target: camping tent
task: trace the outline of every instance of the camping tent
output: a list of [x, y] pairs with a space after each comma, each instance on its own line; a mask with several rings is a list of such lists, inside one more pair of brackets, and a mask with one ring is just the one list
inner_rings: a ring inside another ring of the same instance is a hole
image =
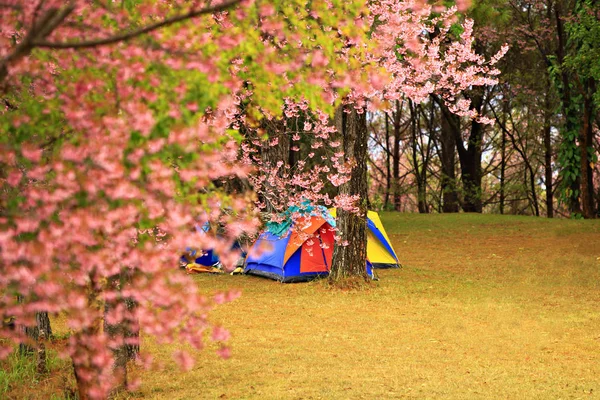
[[[334, 246], [334, 229], [329, 218], [329, 223], [324, 217], [317, 215], [311, 215], [297, 219], [286, 233], [280, 236], [268, 231], [262, 233], [250, 250], [246, 259], [245, 273], [263, 276], [283, 282], [294, 282], [305, 281], [329, 274]], [[373, 277], [369, 262], [367, 264], [367, 273]]]
[[249, 252], [246, 261], [245, 273], [259, 275], [285, 282], [303, 281], [312, 279], [316, 277], [328, 274], [333, 253], [334, 235], [332, 226], [319, 216], [309, 216], [297, 222], [302, 226], [293, 226], [281, 237], [268, 231], [264, 232], [258, 239]]
[[[203, 250], [198, 253], [194, 248], [188, 247], [180, 258], [180, 266], [186, 268], [187, 272], [194, 273], [208, 272], [211, 273], [223, 273], [222, 266], [218, 254], [212, 249]], [[246, 255], [244, 251], [239, 238], [232, 244], [231, 251], [240, 251], [243, 258]], [[202, 234], [205, 234], [210, 229], [210, 225], [207, 221], [202, 227], [195, 229]]]
[[[367, 218], [367, 258], [372, 264], [374, 268], [396, 268], [400, 267], [399, 261], [378, 215], [376, 211], [368, 211]], [[336, 214], [336, 209], [329, 209], [330, 212], [335, 218]]]

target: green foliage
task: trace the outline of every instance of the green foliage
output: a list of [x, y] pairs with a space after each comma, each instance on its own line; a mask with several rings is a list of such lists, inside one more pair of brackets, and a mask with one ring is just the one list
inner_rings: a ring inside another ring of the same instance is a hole
[[478, 25], [483, 26], [503, 27], [507, 27], [511, 20], [511, 11], [506, 0], [474, 0], [469, 10], [469, 17], [473, 18]]
[[[592, 79], [597, 82], [600, 81], [600, 21], [597, 14], [597, 7], [592, 0], [582, 0], [577, 2], [575, 19], [566, 25], [569, 36], [570, 44], [574, 50], [565, 56], [565, 67], [579, 76], [581, 81], [588, 79]], [[596, 92], [594, 96], [597, 108], [600, 106], [600, 92]]]
[[560, 173], [562, 180], [559, 192], [559, 200], [564, 203], [570, 205], [579, 198], [579, 190], [573, 189], [578, 181], [581, 174], [580, 167], [581, 158], [577, 142], [579, 135], [579, 131], [580, 123], [577, 117], [581, 109], [579, 104], [573, 101], [567, 111], [568, 115], [566, 116], [569, 120], [564, 129], [561, 130], [561, 139], [557, 160], [560, 167]]
[[[0, 362], [0, 397], [8, 396], [12, 388], [16, 386], [25, 386], [34, 387], [40, 383], [40, 378], [43, 378], [36, 373], [35, 358], [31, 356], [23, 355], [16, 351], [5, 360]], [[69, 363], [65, 360], [59, 358], [55, 350], [49, 349], [47, 352], [47, 357], [46, 361], [49, 374], [65, 368]]]
[[[576, 2], [572, 18], [565, 25], [568, 40], [566, 48], [567, 52], [561, 65], [557, 57], [549, 57], [551, 64], [549, 71], [551, 78], [563, 101], [563, 109], [565, 121], [564, 127], [561, 131], [561, 141], [558, 154], [558, 159], [562, 181], [559, 198], [562, 202], [568, 204], [573, 211], [572, 205], [578, 201], [580, 191], [576, 189], [581, 173], [581, 156], [578, 142], [582, 125], [582, 116], [584, 112], [584, 96], [593, 96], [596, 109], [600, 104], [600, 93], [590, 93], [590, 87], [589, 82], [600, 80], [600, 22], [595, 14], [595, 9], [592, 0], [581, 0]], [[597, 162], [597, 156], [592, 148], [588, 148], [591, 162]], [[569, 88], [565, 87], [562, 77], [565, 73], [569, 75]], [[569, 104], [565, 104], [565, 91], [570, 93]]]

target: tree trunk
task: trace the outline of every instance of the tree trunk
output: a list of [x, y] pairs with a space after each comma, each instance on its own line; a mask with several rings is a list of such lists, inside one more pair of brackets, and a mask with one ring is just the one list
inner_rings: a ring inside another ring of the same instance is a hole
[[533, 168], [529, 162], [527, 162], [527, 167], [529, 171], [530, 181], [529, 180], [530, 186], [530, 190], [532, 198], [532, 205], [535, 216], [539, 217], [540, 215], [539, 208], [539, 204], [536, 191], [535, 179], [535, 174]]
[[99, 298], [97, 293], [94, 289], [96, 283], [90, 274], [90, 280], [88, 298], [88, 307], [93, 318], [93, 322], [85, 328], [72, 334], [71, 339], [75, 341], [74, 352], [71, 356], [72, 364], [77, 387], [78, 400], [87, 400], [91, 399], [92, 388], [100, 386], [101, 382], [90, 379], [96, 375], [93, 371], [98, 368], [93, 363], [94, 356], [103, 351], [93, 343], [89, 341], [89, 337], [97, 335], [100, 330], [102, 323], [102, 302]]
[[482, 125], [473, 120], [472, 125], [472, 131], [471, 135], [474, 139], [474, 143], [470, 141], [468, 150], [462, 153], [460, 158], [461, 170], [461, 179], [463, 186], [464, 195], [463, 206], [463, 211], [481, 213], [482, 211], [481, 186], [482, 175], [481, 166], [481, 135]]
[[473, 151], [465, 151], [460, 158], [461, 168], [461, 180], [463, 185], [464, 197], [462, 208], [466, 212], [482, 213], [481, 190], [481, 152]]
[[[116, 382], [116, 389], [125, 388], [127, 385], [127, 362], [135, 358], [139, 352], [139, 329], [135, 320], [126, 315], [122, 321], [116, 324], [110, 324], [104, 317], [104, 332], [108, 335], [111, 340], [115, 340], [117, 344], [113, 347], [114, 367], [113, 365]], [[131, 313], [135, 307], [135, 302], [129, 298], [124, 298], [120, 295], [113, 301], [106, 301], [104, 307], [104, 312], [105, 316], [121, 304], [123, 304], [127, 313]], [[116, 290], [120, 292], [129, 280], [129, 271], [123, 270], [121, 274], [115, 275], [109, 278], [109, 284]]]
[[600, 216], [600, 186], [599, 184], [597, 189], [596, 196], [596, 204], [597, 216]]
[[401, 137], [400, 139], [401, 131], [401, 115], [402, 107], [399, 101], [397, 99], [395, 103], [396, 109], [393, 114], [394, 118], [393, 120], [394, 136], [393, 159], [393, 181], [394, 203], [394, 207], [395, 211], [401, 211], [401, 197], [399, 179], [400, 181], [400, 147]]
[[[569, 158], [563, 157], [561, 168], [568, 168], [573, 174], [577, 172], [575, 168], [576, 161], [575, 154], [576, 144], [577, 122], [580, 117], [571, 95], [571, 84], [569, 75], [567, 69], [563, 67], [565, 58], [566, 48], [566, 37], [564, 29], [561, 3], [557, 2], [554, 8], [554, 14], [556, 26], [557, 40], [557, 44], [556, 55], [558, 64], [561, 66], [560, 71], [561, 84], [558, 87], [562, 102], [562, 109], [565, 120], [563, 136], [563, 147], [572, 147], [568, 152], [572, 156]], [[567, 204], [569, 211], [573, 214], [577, 214], [581, 212], [581, 206], [579, 196], [581, 178], [580, 173], [573, 177], [569, 177], [568, 187]]]
[[390, 140], [389, 123], [389, 118], [387, 112], [383, 115], [385, 115], [385, 141], [386, 163], [386, 188], [384, 204], [384, 209], [388, 211], [392, 180], [391, 173], [391, 161], [389, 144]]
[[[453, 125], [460, 126], [459, 118], [455, 115], [451, 114], [449, 110], [442, 109], [441, 118], [441, 174], [442, 202], [443, 202], [442, 211], [445, 213], [455, 213], [459, 212], [459, 199], [456, 184], [455, 163], [456, 165], [456, 144], [455, 135], [453, 131]], [[445, 107], [444, 105], [440, 104], [440, 107]]]
[[367, 174], [367, 153], [368, 137], [366, 117], [366, 111], [358, 112], [351, 105], [346, 113], [341, 107], [336, 110], [335, 123], [342, 140], [345, 161], [350, 161], [354, 163], [350, 180], [340, 186], [340, 194], [359, 197], [357, 204], [360, 213], [352, 213], [341, 209], [337, 210], [337, 234], [343, 244], [347, 241], [347, 245], [336, 245], [334, 250], [331, 271], [329, 281], [338, 286], [350, 285], [368, 280], [366, 269], [366, 249], [367, 231], [366, 220]]
[[[38, 344], [40, 331], [43, 330], [45, 338], [50, 338], [52, 335], [52, 330], [50, 320], [47, 312], [36, 312], [35, 314], [36, 326], [25, 326], [19, 325], [18, 320], [14, 323], [24, 332], [29, 342], [19, 344], [19, 351], [21, 355], [32, 355], [35, 350], [32, 346]], [[22, 302], [23, 298], [19, 294], [18, 298], [18, 302]]]
[[[471, 127], [467, 148], [465, 149], [462, 137], [460, 130], [454, 130], [458, 150], [461, 169], [461, 179], [463, 187], [464, 196], [462, 208], [466, 212], [471, 212], [482, 213], [481, 185], [482, 179], [482, 167], [481, 169], [482, 154], [483, 125], [475, 120], [471, 120]], [[484, 97], [483, 89], [477, 88], [471, 98], [474, 109], [479, 113], [481, 113]]]
[[[136, 359], [140, 351], [140, 341], [139, 334], [140, 330], [138, 321], [131, 319], [127, 321], [129, 325], [125, 332], [125, 345], [126, 357], [128, 361], [132, 361]], [[137, 305], [133, 299], [129, 298], [124, 299], [127, 311], [132, 314]]]
[[[113, 348], [112, 353], [113, 351], [114, 362], [113, 367], [116, 384], [117, 389], [123, 388], [127, 386], [127, 350], [124, 343], [120, 343]], [[120, 342], [124, 340], [126, 329], [123, 322], [116, 324], [108, 324], [105, 318], [104, 323], [104, 331], [112, 340], [116, 340]], [[112, 302], [105, 302], [105, 314], [111, 311], [116, 306], [118, 302], [110, 303]]]
[[553, 181], [552, 158], [551, 124], [550, 117], [551, 117], [550, 108], [550, 91], [548, 90], [546, 94], [544, 117], [544, 131], [543, 131], [545, 155], [545, 175], [546, 197], [546, 202], [547, 218], [553, 218], [554, 214], [553, 203]]
[[39, 331], [36, 354], [36, 372], [39, 376], [48, 372], [47, 367], [46, 358], [47, 360], [46, 353], [45, 342], [47, 337], [44, 329], [42, 327]]
[[501, 158], [500, 181], [500, 191], [499, 198], [500, 196], [499, 202], [500, 214], [504, 214], [505, 198], [505, 183], [506, 161], [506, 132], [502, 129], [501, 150]]
[[[531, 164], [530, 159], [527, 153], [527, 146], [523, 143], [523, 139], [513, 125], [514, 133], [507, 129], [506, 124], [506, 116], [510, 114], [511, 109], [508, 103], [505, 103], [503, 110], [503, 116], [502, 120], [499, 119], [496, 111], [492, 108], [496, 121], [500, 126], [503, 133], [502, 155], [503, 163], [502, 167], [504, 168], [504, 152], [506, 135], [510, 138], [513, 147], [519, 154], [525, 164], [524, 175], [524, 187], [530, 186], [527, 196], [530, 200], [529, 204], [532, 208], [533, 213], [537, 216], [539, 216], [539, 204], [536, 191], [536, 171]], [[514, 135], [519, 135], [518, 142]], [[504, 199], [501, 197], [501, 201], [502, 208]], [[504, 176], [500, 182], [503, 183]]]
[[420, 163], [418, 155], [418, 140], [417, 142], [418, 120], [419, 116], [416, 108], [417, 106], [409, 99], [409, 103], [411, 122], [411, 143], [413, 166], [414, 173], [417, 184], [417, 201], [419, 213], [428, 213], [428, 208], [426, 202], [426, 190], [425, 171], [426, 167], [424, 159], [422, 163]]
[[[286, 138], [283, 140], [288, 142], [284, 143], [284, 147], [288, 147], [288, 157], [287, 164], [291, 167], [295, 166], [298, 160], [302, 158], [299, 151], [293, 151], [294, 144], [291, 139], [292, 133], [288, 130], [296, 131], [296, 132], [300, 131], [300, 126], [299, 128], [300, 120], [298, 117], [294, 117], [292, 120], [288, 120], [287, 124], [287, 128], [285, 134]], [[297, 144], [299, 149], [302, 149], [299, 142], [295, 144]], [[285, 148], [281, 150], [285, 152]]]
[[593, 189], [593, 170], [591, 164], [590, 154], [593, 149], [593, 126], [592, 119], [593, 105], [591, 97], [589, 94], [589, 83], [586, 81], [584, 99], [583, 122], [581, 129], [579, 140], [581, 175], [581, 191], [580, 191], [582, 210], [582, 216], [585, 218], [595, 218], [594, 190]]

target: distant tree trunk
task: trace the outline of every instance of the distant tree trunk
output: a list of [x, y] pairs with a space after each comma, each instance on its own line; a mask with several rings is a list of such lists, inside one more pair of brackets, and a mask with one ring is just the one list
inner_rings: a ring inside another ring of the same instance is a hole
[[[123, 321], [116, 324], [110, 324], [106, 318], [104, 318], [104, 332], [112, 339], [117, 341], [117, 345], [113, 348], [114, 366], [114, 373], [117, 381], [116, 388], [122, 388], [127, 386], [127, 362], [135, 358], [139, 352], [139, 342], [136, 344], [127, 343], [133, 339], [139, 339], [139, 330], [136, 322], [126, 316]], [[105, 316], [120, 304], [124, 304], [126, 312], [131, 313], [135, 306], [134, 300], [120, 296], [112, 301], [106, 301], [104, 307]], [[120, 293], [129, 280], [129, 272], [125, 270], [120, 273], [109, 278], [109, 284]]]
[[597, 216], [600, 216], [600, 186], [599, 184], [597, 189], [596, 196], [596, 204]]
[[[471, 212], [482, 213], [481, 185], [482, 181], [482, 143], [484, 130], [483, 125], [475, 120], [472, 119], [470, 132], [467, 147], [465, 148], [459, 126], [454, 128], [454, 134], [457, 146], [461, 168], [461, 178], [464, 195], [462, 207], [464, 212]], [[471, 95], [471, 102], [475, 110], [480, 114], [483, 107], [484, 99], [483, 88], [476, 88]]]
[[95, 375], [90, 369], [97, 368], [89, 360], [90, 355], [98, 354], [99, 350], [95, 347], [95, 343], [89, 341], [88, 338], [99, 333], [102, 323], [101, 314], [94, 311], [101, 311], [102, 302], [94, 290], [96, 283], [92, 275], [88, 275], [90, 280], [89, 286], [90, 288], [87, 299], [88, 305], [93, 311], [94, 321], [80, 331], [74, 331], [70, 338], [77, 343], [74, 347], [74, 353], [71, 357], [74, 375], [76, 381], [78, 398], [80, 400], [91, 400], [90, 393], [93, 387], [99, 384], [99, 381], [90, 379]]
[[[125, 332], [125, 339], [126, 341], [125, 346], [126, 356], [128, 361], [136, 359], [139, 354], [140, 350], [139, 334], [140, 330], [138, 321], [132, 320], [128, 320], [129, 325]], [[133, 313], [133, 311], [137, 305], [133, 299], [129, 298], [125, 298], [124, 300], [126, 308], [129, 313]]]
[[[535, 182], [535, 174], [531, 165], [527, 160], [526, 165], [525, 175], [526, 179], [529, 171], [529, 182], [531, 197], [531, 203], [532, 210], [535, 216], [540, 216], [539, 209], [539, 203], [537, 197]], [[526, 180], [524, 185], [527, 185], [527, 180]]]
[[[299, 152], [293, 150], [293, 146], [290, 138], [291, 134], [286, 130], [285, 134], [287, 137], [287, 143], [283, 143], [288, 147], [288, 166], [294, 166], [299, 158]], [[294, 127], [296, 131], [300, 131], [299, 124], [299, 118], [295, 117], [290, 123]]]
[[506, 161], [506, 134], [504, 130], [501, 130], [502, 134], [501, 145], [501, 157], [500, 180], [500, 187], [499, 202], [500, 214], [504, 214], [505, 198], [505, 183]]
[[416, 109], [417, 106], [409, 99], [409, 105], [411, 121], [411, 143], [413, 167], [416, 183], [417, 181], [417, 201], [419, 213], [428, 213], [428, 208], [426, 202], [426, 190], [425, 171], [426, 167], [424, 159], [422, 164], [419, 159], [418, 143], [417, 136], [419, 115]]
[[[459, 154], [462, 154], [460, 158], [461, 168], [461, 180], [463, 185], [464, 197], [462, 208], [466, 212], [482, 213], [481, 190], [481, 167], [479, 163], [481, 162], [481, 151], [469, 151], [467, 150], [463, 152], [459, 151]], [[482, 128], [476, 127], [477, 131]]]
[[394, 119], [393, 118], [394, 137], [393, 160], [393, 176], [394, 208], [397, 212], [401, 210], [400, 177], [400, 159], [401, 127], [402, 106], [398, 100], [395, 101], [395, 112], [393, 113]]
[[[506, 195], [506, 163], [507, 165], [506, 155], [507, 133], [505, 129], [506, 123], [510, 109], [510, 105], [509, 101], [505, 100], [502, 107], [503, 111], [502, 118], [501, 130], [502, 134], [501, 141], [501, 156], [500, 179], [500, 185], [499, 202], [500, 214], [504, 214], [505, 203]], [[493, 114], [497, 117], [495, 113]]]
[[[36, 326], [25, 326], [19, 325], [18, 321], [16, 321], [16, 326], [24, 332], [30, 343], [26, 343], [21, 343], [19, 346], [19, 353], [25, 355], [25, 354], [32, 355], [34, 352], [34, 348], [32, 347], [31, 343], [36, 344], [39, 339], [39, 334], [42, 329], [46, 338], [50, 338], [52, 335], [52, 330], [50, 320], [47, 312], [36, 312], [35, 314]], [[23, 299], [19, 294], [18, 301], [22, 303]]]
[[[561, 81], [558, 87], [562, 103], [562, 110], [564, 115], [565, 121], [563, 136], [563, 141], [575, 142], [575, 139], [571, 139], [571, 133], [577, 131], [577, 120], [580, 118], [579, 113], [574, 104], [571, 94], [571, 83], [569, 74], [566, 68], [560, 68], [560, 75]], [[557, 42], [556, 57], [559, 65], [564, 65], [567, 41], [564, 29], [561, 2], [556, 2], [554, 9], [554, 14], [556, 26]], [[571, 213], [581, 213], [581, 204], [579, 198], [576, 194], [580, 191], [581, 176], [577, 175], [570, 183], [569, 188], [570, 192], [567, 205]], [[574, 156], [566, 162], [575, 163]]]
[[581, 129], [579, 140], [579, 144], [581, 165], [581, 194], [582, 214], [584, 218], [595, 218], [596, 214], [594, 200], [593, 177], [593, 170], [591, 165], [590, 150], [593, 151], [593, 124], [592, 120], [593, 104], [591, 96], [589, 93], [590, 89], [590, 82], [588, 81], [585, 85], [583, 117], [583, 123]]
[[441, 161], [441, 179], [442, 199], [443, 205], [441, 210], [445, 213], [455, 213], [459, 212], [459, 199], [456, 184], [455, 163], [456, 165], [456, 141], [453, 129], [459, 129], [460, 123], [458, 116], [450, 113], [446, 106], [438, 102], [438, 105], [442, 108], [441, 117], [441, 153], [440, 157]]
[[337, 215], [337, 234], [342, 242], [348, 242], [347, 246], [335, 246], [329, 279], [333, 284], [341, 286], [367, 280], [366, 267], [366, 244], [367, 234], [365, 201], [367, 196], [367, 153], [368, 137], [366, 117], [366, 110], [360, 113], [350, 106], [349, 112], [345, 112], [342, 107], [337, 108], [335, 116], [335, 124], [342, 140], [345, 161], [355, 162], [350, 180], [340, 186], [340, 194], [352, 196], [359, 195], [358, 206], [360, 210], [359, 214], [351, 213], [338, 208]]
[[[530, 159], [527, 153], [527, 149], [522, 137], [516, 130], [513, 123], [514, 133], [507, 129], [506, 124], [506, 116], [509, 116], [512, 121], [511, 113], [510, 115], [511, 109], [507, 103], [505, 103], [503, 111], [503, 116], [500, 120], [492, 105], [490, 107], [503, 133], [503, 140], [505, 140], [505, 135], [509, 137], [514, 148], [519, 154], [525, 164], [524, 175], [524, 187], [529, 186], [530, 190], [527, 195], [534, 214], [539, 217], [539, 203], [537, 197], [535, 181], [536, 177], [536, 172], [531, 164]], [[514, 135], [519, 135], [518, 142]], [[528, 177], [528, 172], [529, 174], [529, 180]]]
[[45, 342], [47, 337], [44, 329], [42, 327], [39, 331], [36, 354], [36, 373], [39, 375], [44, 374], [48, 372], [47, 367], [46, 358], [47, 360], [46, 353]]
[[386, 163], [386, 190], [384, 204], [384, 209], [387, 210], [389, 205], [389, 199], [390, 195], [392, 178], [391, 175], [391, 161], [389, 145], [390, 140], [389, 123], [389, 118], [387, 112], [383, 115], [385, 115], [385, 141]]
[[550, 95], [550, 81], [548, 78], [547, 81], [548, 89], [545, 97], [544, 120], [543, 134], [544, 142], [545, 157], [544, 159], [546, 195], [546, 203], [547, 217], [552, 219], [554, 215], [553, 200], [553, 181], [552, 158], [551, 124]]

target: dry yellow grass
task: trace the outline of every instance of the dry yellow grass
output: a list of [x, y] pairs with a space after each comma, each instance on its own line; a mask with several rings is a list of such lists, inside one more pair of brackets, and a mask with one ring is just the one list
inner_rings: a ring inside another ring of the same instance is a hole
[[171, 399], [361, 399], [433, 398], [454, 399], [568, 399], [600, 397], [600, 223], [594, 221], [549, 220], [520, 217], [465, 215], [428, 215], [382, 214], [382, 220], [405, 268], [378, 272], [381, 279], [368, 290], [356, 292], [331, 291], [319, 282], [285, 285], [263, 279], [244, 276], [196, 276], [196, 283], [208, 292], [239, 287], [243, 297], [212, 312], [211, 321], [224, 325], [232, 332], [232, 359], [220, 360], [210, 348], [197, 355], [198, 364], [192, 371], [182, 374], [169, 358], [174, 346], [158, 346], [146, 339], [142, 345], [166, 364], [163, 370], [139, 372], [144, 381], [139, 390], [122, 398]]
[[[383, 214], [383, 220], [404, 266], [402, 270], [379, 271], [381, 280], [369, 291], [346, 293], [327, 290], [321, 283], [285, 285], [253, 277], [197, 276], [197, 283], [208, 291], [239, 287], [244, 295], [235, 302], [221, 307], [211, 315], [212, 320], [228, 327], [232, 333], [233, 359], [222, 360], [207, 351], [198, 356], [198, 367], [183, 375], [172, 365], [165, 371], [143, 373], [144, 384], [134, 397], [182, 399], [206, 398], [255, 399], [346, 399], [417, 398], [474, 399], [479, 398], [526, 399], [589, 398], [600, 394], [600, 223], [585, 221], [552, 221], [529, 218], [465, 215], [456, 216]], [[170, 349], [152, 347], [158, 358], [167, 360]]]

